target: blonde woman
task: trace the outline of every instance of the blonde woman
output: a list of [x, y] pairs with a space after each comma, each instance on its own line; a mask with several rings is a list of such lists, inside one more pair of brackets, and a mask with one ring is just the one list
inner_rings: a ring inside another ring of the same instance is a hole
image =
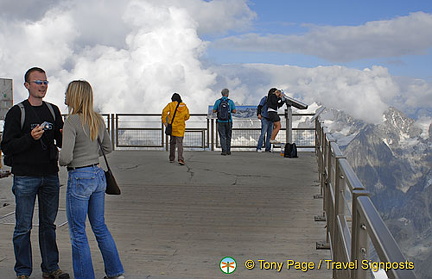
[[124, 270], [114, 240], [105, 223], [104, 216], [104, 206], [106, 183], [104, 171], [99, 166], [99, 157], [101, 153], [98, 138], [105, 153], [112, 152], [111, 144], [104, 121], [100, 115], [93, 110], [93, 93], [91, 85], [86, 81], [73, 81], [67, 86], [65, 102], [69, 110], [69, 115], [65, 122], [63, 129], [63, 145], [60, 153], [59, 162], [61, 166], [67, 166], [68, 174], [68, 181], [66, 197], [66, 210], [72, 247], [72, 255], [74, 274], [75, 279], [95, 279], [90, 250], [85, 228], [86, 218], [88, 217], [104, 261], [105, 270], [107, 279], [115, 279], [126, 278], [123, 276]]

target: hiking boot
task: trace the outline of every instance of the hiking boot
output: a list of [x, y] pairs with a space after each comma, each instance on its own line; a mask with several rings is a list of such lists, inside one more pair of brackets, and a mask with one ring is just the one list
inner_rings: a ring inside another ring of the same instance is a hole
[[31, 278], [27, 275], [21, 275], [16, 277], [18, 278], [16, 279], [27, 279]]
[[69, 274], [64, 272], [60, 269], [50, 272], [43, 272], [43, 278], [48, 279], [70, 279], [70, 278]]

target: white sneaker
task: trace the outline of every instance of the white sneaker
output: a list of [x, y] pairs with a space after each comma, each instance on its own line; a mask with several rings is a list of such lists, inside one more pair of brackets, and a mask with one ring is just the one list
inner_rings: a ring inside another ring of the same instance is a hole
[[270, 140], [270, 143], [273, 144], [279, 144], [280, 142], [276, 140]]
[[257, 149], [256, 152], [261, 153], [263, 152], [262, 149]]

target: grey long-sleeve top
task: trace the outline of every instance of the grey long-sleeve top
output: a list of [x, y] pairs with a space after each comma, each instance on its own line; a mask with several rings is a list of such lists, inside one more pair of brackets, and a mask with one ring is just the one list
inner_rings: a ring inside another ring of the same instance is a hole
[[[59, 163], [61, 166], [78, 167], [86, 166], [99, 163], [99, 158], [102, 154], [99, 147], [97, 139], [93, 141], [90, 138], [90, 133], [88, 125], [83, 126], [79, 114], [73, 114], [68, 117], [65, 122], [63, 128], [63, 145], [59, 157]], [[112, 148], [110, 139], [104, 123], [103, 124], [98, 131], [104, 131], [99, 134], [105, 154], [112, 152]]]

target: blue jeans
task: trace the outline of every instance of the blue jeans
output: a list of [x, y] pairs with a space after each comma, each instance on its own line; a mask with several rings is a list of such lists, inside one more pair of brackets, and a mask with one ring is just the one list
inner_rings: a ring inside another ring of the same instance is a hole
[[263, 145], [264, 139], [265, 137], [265, 151], [271, 151], [271, 145], [270, 140], [273, 129], [273, 122], [268, 119], [264, 117], [262, 117], [261, 120], [261, 131], [258, 142], [257, 146], [257, 150], [259, 150], [261, 149]]
[[13, 242], [16, 261], [14, 269], [17, 275], [26, 275], [30, 276], [32, 272], [32, 250], [30, 237], [32, 226], [32, 222], [36, 196], [38, 196], [39, 216], [39, 244], [42, 261], [41, 268], [43, 272], [50, 272], [58, 269], [59, 254], [56, 242], [56, 226], [54, 223], [57, 215], [59, 203], [59, 179], [58, 174], [37, 177], [29, 176], [14, 176], [12, 190], [15, 196], [16, 209], [15, 213], [16, 217], [16, 223], [13, 236]]
[[231, 151], [232, 126], [234, 124], [231, 122], [219, 122], [218, 120], [217, 124], [221, 147], [223, 153], [226, 153]]
[[104, 262], [105, 272], [108, 277], [113, 277], [121, 275], [124, 271], [115, 242], [105, 223], [104, 215], [105, 205], [105, 197], [106, 181], [104, 171], [100, 168], [96, 166], [92, 166], [69, 171], [66, 199], [67, 210], [66, 210], [72, 247], [72, 255], [74, 274], [75, 279], [95, 279], [90, 249], [85, 229], [87, 216], [96, 239]]

